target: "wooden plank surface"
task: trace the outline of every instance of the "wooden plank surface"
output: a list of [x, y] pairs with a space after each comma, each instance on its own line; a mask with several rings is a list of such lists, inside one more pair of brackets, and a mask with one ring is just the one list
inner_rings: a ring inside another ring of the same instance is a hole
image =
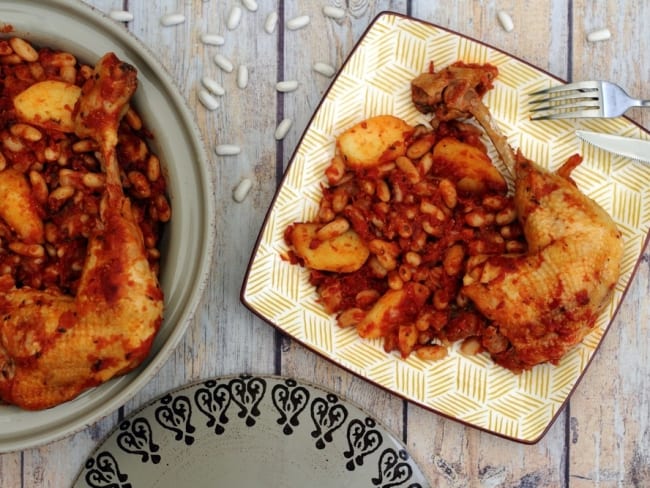
[[[521, 445], [462, 425], [405, 402], [331, 364], [282, 335], [247, 311], [239, 302], [239, 290], [254, 243], [281, 174], [311, 116], [331, 80], [311, 71], [312, 62], [323, 61], [339, 68], [374, 16], [385, 9], [410, 14], [496, 46], [567, 80], [608, 78], [626, 87], [632, 95], [650, 97], [650, 32], [643, 20], [650, 18], [650, 4], [642, 0], [592, 2], [588, 0], [431, 2], [424, 0], [258, 0], [258, 12], [245, 12], [236, 32], [226, 29], [227, 11], [239, 0], [85, 0], [102, 12], [127, 8], [135, 19], [124, 26], [150, 48], [178, 83], [179, 89], [194, 110], [208, 149], [220, 143], [240, 144], [243, 153], [236, 158], [219, 157], [210, 151], [210, 164], [215, 167], [217, 210], [217, 243], [212, 275], [199, 310], [184, 339], [153, 380], [123, 408], [77, 434], [39, 448], [0, 455], [0, 487], [69, 486], [85, 458], [120, 419], [155, 396], [187, 382], [216, 375], [249, 372], [283, 374], [304, 378], [341, 393], [368, 411], [404, 441], [435, 487], [650, 487], [650, 371], [648, 251], [644, 256], [616, 320], [568, 405], [539, 444]], [[218, 111], [208, 113], [197, 103], [197, 91], [203, 75], [216, 79], [227, 89]], [[251, 78], [245, 91], [237, 87], [235, 73], [223, 73], [212, 60], [217, 51], [226, 55], [237, 65], [246, 64]], [[256, 182], [244, 204], [236, 204], [230, 195], [243, 176]], [[159, 22], [161, 14], [181, 11], [188, 20], [180, 26], [164, 29]], [[585, 34], [600, 27], [609, 27], [613, 38], [603, 43], [587, 43]], [[285, 28], [286, 20], [306, 13], [312, 21], [304, 30], [290, 31]], [[345, 8], [347, 16], [338, 22], [322, 17], [322, 6], [333, 5]], [[261, 29], [267, 14], [275, 9], [281, 16], [276, 32], [269, 35]], [[224, 46], [205, 46], [198, 41], [204, 31], [225, 35]], [[285, 140], [276, 142], [272, 133], [284, 117], [294, 122]], [[496, 17], [500, 8], [510, 13], [516, 26], [512, 32], [504, 32]], [[274, 83], [284, 79], [299, 80], [297, 92], [277, 94]], [[634, 109], [628, 116], [650, 129], [650, 110]]]

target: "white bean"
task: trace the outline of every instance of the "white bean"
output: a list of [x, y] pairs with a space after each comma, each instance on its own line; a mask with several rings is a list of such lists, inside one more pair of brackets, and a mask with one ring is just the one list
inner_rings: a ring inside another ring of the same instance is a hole
[[203, 106], [207, 109], [211, 111], [215, 110], [219, 107], [219, 103], [217, 99], [210, 94], [207, 90], [201, 89], [198, 93], [198, 97]]
[[514, 28], [514, 24], [512, 19], [510, 15], [505, 11], [502, 10], [498, 12], [497, 16], [500, 23], [503, 28], [506, 32], [511, 32]]
[[264, 28], [264, 29], [268, 34], [272, 34], [274, 32], [277, 25], [278, 20], [278, 16], [277, 12], [273, 11], [268, 14], [265, 21]]
[[241, 65], [238, 67], [237, 78], [237, 84], [239, 88], [243, 89], [247, 87], [248, 83], [248, 69], [246, 65]]
[[334, 67], [326, 63], [318, 62], [313, 65], [314, 72], [315, 71], [327, 77], [332, 77], [335, 73], [336, 71]]
[[123, 10], [111, 10], [109, 14], [109, 17], [114, 20], [120, 22], [128, 22], [133, 20], [133, 14], [127, 11]]
[[287, 80], [285, 81], [281, 81], [276, 84], [276, 87], [277, 91], [284, 92], [288, 92], [295, 91], [298, 87], [298, 81], [294, 80]]
[[201, 35], [200, 39], [203, 44], [210, 45], [223, 45], [225, 41], [224, 37], [220, 35], [216, 34], [205, 33]]
[[254, 12], [257, 10], [258, 6], [256, 1], [254, 0], [242, 0], [242, 5], [243, 3], [244, 7], [250, 11]]
[[242, 202], [246, 197], [252, 187], [252, 180], [248, 178], [243, 178], [234, 190], [233, 193], [233, 197], [236, 202]]
[[239, 26], [241, 19], [242, 15], [242, 11], [241, 7], [237, 6], [233, 6], [230, 11], [228, 16], [227, 23], [227, 28], [230, 30], [234, 30]]
[[306, 15], [303, 15], [292, 18], [287, 21], [286, 26], [289, 30], [297, 30], [306, 27], [310, 22], [310, 17]]
[[327, 5], [329, 6], [323, 6], [323, 14], [327, 17], [334, 19], [339, 20], [345, 17], [346, 13], [344, 9], [337, 7]]
[[214, 58], [214, 62], [223, 70], [227, 72], [232, 72], [234, 68], [233, 63], [225, 56], [221, 54], [216, 54]]
[[185, 15], [178, 13], [174, 13], [170, 14], [163, 15], [160, 19], [160, 23], [164, 26], [172, 26], [180, 24], [185, 22]]
[[239, 146], [231, 144], [220, 144], [216, 146], [215, 151], [216, 154], [222, 156], [238, 155], [241, 151], [241, 148]]
[[225, 90], [218, 82], [211, 78], [204, 76], [201, 81], [205, 88], [215, 95], [223, 96], [225, 94]]
[[611, 37], [611, 33], [608, 28], [603, 28], [590, 32], [587, 36], [587, 40], [590, 42], [597, 42], [607, 40]]
[[279, 123], [277, 127], [274, 135], [276, 140], [282, 140], [287, 134], [293, 123], [292, 119], [286, 118]]

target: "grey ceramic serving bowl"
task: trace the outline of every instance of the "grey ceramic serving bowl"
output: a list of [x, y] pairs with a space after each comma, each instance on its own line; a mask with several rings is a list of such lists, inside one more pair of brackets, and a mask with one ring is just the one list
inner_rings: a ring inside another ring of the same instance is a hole
[[214, 240], [214, 196], [213, 185], [204, 145], [192, 114], [167, 73], [145, 47], [119, 24], [77, 0], [3, 0], [0, 4], [0, 25], [12, 25], [13, 31], [2, 36], [18, 35], [38, 45], [62, 49], [70, 52], [91, 65], [105, 53], [111, 51], [136, 67], [139, 73], [139, 85], [133, 104], [153, 134], [152, 149], [159, 156], [164, 167], [173, 216], [166, 229], [162, 249], [161, 282], [165, 295], [164, 321], [147, 360], [135, 371], [84, 393], [74, 400], [45, 411], [29, 412], [10, 406], [0, 406], [0, 452], [19, 450], [44, 444], [81, 430], [120, 407], [151, 379], [181, 339], [200, 300], [210, 267]]

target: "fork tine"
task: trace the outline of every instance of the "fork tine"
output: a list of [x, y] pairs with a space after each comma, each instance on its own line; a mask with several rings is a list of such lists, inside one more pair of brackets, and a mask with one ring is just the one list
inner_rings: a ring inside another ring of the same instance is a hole
[[599, 98], [597, 91], [595, 94], [580, 92], [582, 93], [572, 93], [554, 96], [553, 95], [543, 98], [537, 98], [527, 101], [530, 105], [553, 102], [560, 102], [578, 100], [598, 100]]
[[577, 118], [585, 118], [598, 117], [600, 112], [598, 108], [589, 108], [591, 109], [562, 112], [554, 112], [546, 114], [531, 116], [530, 119], [535, 121], [544, 120], [562, 119]]
[[555, 111], [559, 110], [582, 109], [597, 109], [601, 107], [601, 103], [597, 98], [592, 100], [584, 100], [577, 103], [550, 104], [538, 107], [531, 108], [529, 111], [532, 112], [539, 112], [555, 110]]
[[530, 111], [533, 115], [529, 119], [534, 121], [541, 120], [583, 118], [602, 116], [601, 84], [597, 81], [583, 81], [564, 85], [558, 85], [544, 90], [540, 90], [529, 94]]
[[598, 90], [599, 88], [599, 83], [595, 81], [581, 81], [577, 82], [568, 84], [552, 86], [552, 87], [532, 92], [527, 95], [531, 96], [565, 91], [580, 90], [589, 90], [587, 89]]

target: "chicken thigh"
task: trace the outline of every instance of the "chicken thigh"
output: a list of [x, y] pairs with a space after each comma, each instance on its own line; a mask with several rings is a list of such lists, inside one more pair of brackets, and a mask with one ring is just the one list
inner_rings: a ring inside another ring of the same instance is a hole
[[462, 292], [490, 322], [491, 333], [484, 336], [483, 345], [498, 363], [514, 371], [521, 371], [544, 362], [556, 362], [592, 330], [598, 317], [609, 301], [619, 277], [623, 250], [622, 236], [611, 217], [593, 200], [582, 193], [570, 179], [567, 165], [556, 173], [545, 170], [519, 153], [515, 154], [480, 98], [497, 74], [495, 67], [459, 64], [438, 73], [426, 73], [412, 81], [412, 92], [415, 104], [422, 112], [433, 112], [438, 116], [449, 114], [474, 118], [483, 128], [513, 175], [515, 207], [529, 247], [525, 255], [505, 255], [489, 257], [479, 265], [481, 269], [468, 269]]

